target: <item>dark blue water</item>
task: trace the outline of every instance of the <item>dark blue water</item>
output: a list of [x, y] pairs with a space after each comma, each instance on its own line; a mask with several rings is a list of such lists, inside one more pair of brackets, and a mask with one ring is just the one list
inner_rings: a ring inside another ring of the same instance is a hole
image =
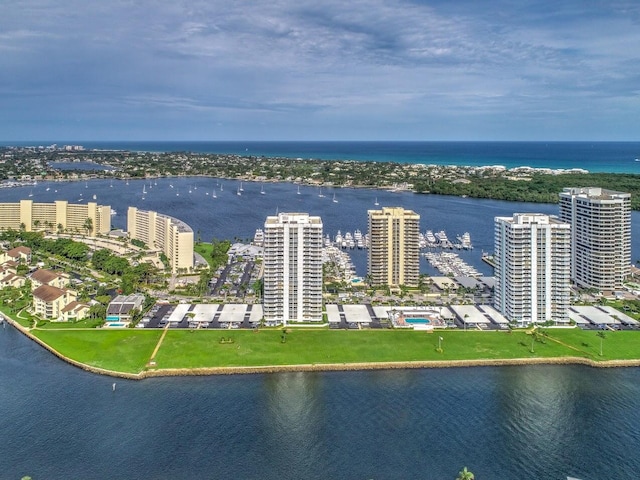
[[[490, 200], [348, 188], [330, 189], [322, 188], [323, 198], [318, 197], [319, 188], [302, 186], [297, 196], [297, 185], [285, 183], [261, 183], [243, 182], [243, 196], [235, 195], [240, 182], [202, 177], [157, 179], [157, 185], [143, 180], [118, 181], [96, 180], [88, 182], [41, 182], [35, 187], [23, 187], [0, 190], [0, 202], [18, 201], [32, 194], [31, 199], [37, 202], [51, 202], [62, 199], [74, 202], [91, 200], [95, 193], [97, 203], [110, 206], [118, 212], [112, 219], [112, 226], [126, 229], [126, 215], [128, 206], [157, 211], [184, 220], [205, 241], [216, 239], [252, 239], [256, 229], [263, 227], [267, 215], [273, 215], [277, 212], [305, 212], [322, 217], [325, 233], [334, 236], [339, 231], [367, 230], [367, 210], [390, 206], [400, 206], [414, 210], [421, 215], [421, 230], [446, 231], [450, 240], [467, 231], [471, 234], [474, 251], [456, 251], [468, 263], [487, 275], [492, 275], [492, 269], [481, 260], [482, 252], [493, 252], [493, 220], [495, 216], [510, 216], [517, 212], [536, 212], [548, 214], [558, 214], [558, 207], [554, 204], [539, 204]], [[632, 261], [640, 259], [640, 212], [632, 212]], [[359, 275], [366, 275], [366, 250], [351, 250], [351, 256]], [[435, 274], [426, 261], [422, 260], [422, 272]], [[331, 202], [335, 193], [338, 203]], [[217, 199], [211, 198], [215, 188]], [[376, 198], [381, 205], [374, 206]], [[265, 195], [259, 194], [263, 186]], [[143, 201], [143, 185], [146, 191]]]
[[254, 141], [198, 142], [173, 141], [159, 142], [129, 141], [94, 142], [88, 141], [39, 141], [35, 142], [1, 142], [8, 145], [18, 145], [81, 144], [90, 149], [105, 149], [162, 152], [184, 151], [206, 153], [225, 153], [246, 155], [335, 160], [386, 161], [443, 165], [459, 165], [470, 166], [501, 165], [511, 168], [521, 166], [560, 169], [580, 168], [596, 172], [640, 173], [640, 162], [634, 161], [640, 158], [640, 142], [403, 142], [373, 141], [329, 142], [258, 142]]
[[453, 479], [463, 466], [468, 466], [479, 479], [565, 479], [568, 474], [586, 480], [635, 479], [640, 466], [640, 368], [605, 369], [565, 366], [504, 367], [326, 373], [298, 373], [263, 375], [152, 379], [140, 382], [117, 380], [117, 390], [112, 392], [112, 378], [90, 374], [63, 363], [9, 327], [0, 328], [0, 479], [17, 479], [29, 474], [36, 480], [106, 480], [126, 478], [161, 479], [201, 478], [206, 479]]

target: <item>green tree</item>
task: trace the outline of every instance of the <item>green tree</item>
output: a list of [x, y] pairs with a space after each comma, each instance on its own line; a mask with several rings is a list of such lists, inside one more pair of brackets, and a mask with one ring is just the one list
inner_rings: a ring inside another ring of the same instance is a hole
[[94, 228], [93, 221], [89, 216], [85, 221], [83, 225], [83, 228], [86, 230], [87, 234], [87, 235], [91, 235], [93, 231]]
[[455, 480], [474, 480], [475, 478], [474, 474], [465, 467], [458, 474], [458, 475]]

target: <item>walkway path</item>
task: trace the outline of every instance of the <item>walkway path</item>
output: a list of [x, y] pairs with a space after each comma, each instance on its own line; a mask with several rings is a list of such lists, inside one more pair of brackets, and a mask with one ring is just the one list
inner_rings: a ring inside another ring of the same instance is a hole
[[170, 325], [169, 321], [164, 328], [163, 332], [159, 340], [152, 353], [148, 363], [151, 364], [151, 362], [153, 362], [156, 355], [165, 337]]

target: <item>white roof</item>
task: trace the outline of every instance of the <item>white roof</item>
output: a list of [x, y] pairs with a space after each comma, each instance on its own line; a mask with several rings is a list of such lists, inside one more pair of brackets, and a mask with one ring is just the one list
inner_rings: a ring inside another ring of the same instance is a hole
[[372, 320], [366, 305], [343, 305], [343, 310], [345, 314], [346, 321], [350, 323], [370, 323]]
[[241, 323], [244, 319], [245, 314], [247, 309], [247, 304], [227, 304], [223, 306], [221, 314], [219, 318], [219, 322]]
[[491, 318], [495, 323], [504, 325], [508, 324], [508, 320], [499, 312], [491, 306], [487, 305], [478, 305], [478, 309]]
[[328, 321], [331, 323], [339, 323], [340, 321], [340, 316], [338, 308], [338, 305], [334, 304], [326, 304], [325, 307], [327, 314]]
[[459, 319], [465, 323], [470, 324], [487, 324], [491, 321], [486, 317], [484, 313], [479, 310], [476, 306], [470, 305], [453, 305], [449, 307], [457, 315]]
[[181, 322], [189, 310], [190, 306], [189, 304], [178, 304], [171, 314], [167, 322], [173, 323], [177, 323]]
[[201, 322], [211, 322], [219, 308], [219, 305], [215, 304], [196, 304], [191, 312], [195, 314], [190, 320], [191, 321], [200, 323]]
[[608, 313], [602, 310], [598, 307], [592, 306], [571, 306], [569, 310], [571, 319], [571, 310], [582, 316], [591, 322], [595, 324], [603, 324], [607, 325], [614, 324], [619, 324], [620, 322], [614, 318]]

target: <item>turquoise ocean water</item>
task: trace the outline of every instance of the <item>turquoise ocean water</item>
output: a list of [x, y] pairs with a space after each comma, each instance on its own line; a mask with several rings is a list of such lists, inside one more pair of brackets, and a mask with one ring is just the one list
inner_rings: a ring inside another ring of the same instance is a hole
[[490, 165], [503, 165], [509, 168], [524, 166], [543, 168], [563, 169], [580, 168], [595, 172], [640, 173], [640, 142], [390, 142], [386, 141], [372, 142], [312, 142], [274, 141], [270, 142], [242, 141], [227, 142], [215, 141], [167, 141], [163, 142], [127, 141], [96, 142], [86, 141], [59, 141], [5, 142], [0, 143], [18, 145], [82, 144], [87, 148], [141, 151], [185, 151], [209, 153], [227, 153], [247, 155], [281, 156], [294, 158], [335, 159], [367, 161], [390, 161], [402, 163], [479, 166]]

